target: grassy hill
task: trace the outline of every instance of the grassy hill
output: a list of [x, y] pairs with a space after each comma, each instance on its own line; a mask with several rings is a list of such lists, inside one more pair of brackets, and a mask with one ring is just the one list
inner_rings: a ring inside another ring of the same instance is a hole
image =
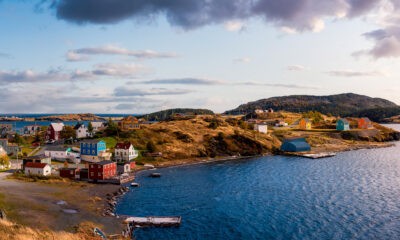
[[355, 93], [346, 93], [342, 94], [325, 96], [297, 95], [269, 98], [243, 104], [236, 108], [225, 112], [227, 114], [231, 115], [252, 113], [257, 109], [266, 109], [271, 108], [276, 111], [281, 110], [300, 113], [300, 112], [317, 111], [326, 114], [331, 114], [337, 116], [361, 116], [357, 113], [361, 113], [366, 110], [373, 109], [384, 109], [399, 108], [396, 104], [387, 100], [379, 98], [372, 98], [367, 96], [354, 94]]

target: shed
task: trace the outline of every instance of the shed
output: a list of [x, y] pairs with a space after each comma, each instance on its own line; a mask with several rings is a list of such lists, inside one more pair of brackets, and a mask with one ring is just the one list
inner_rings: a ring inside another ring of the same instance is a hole
[[342, 119], [337, 120], [336, 125], [336, 130], [341, 131], [345, 131], [350, 130], [350, 126], [349, 122], [345, 119], [340, 118]]
[[288, 152], [297, 152], [310, 151], [311, 149], [311, 147], [305, 139], [306, 138], [294, 138], [290, 139], [285, 139], [282, 144], [281, 147], [281, 151]]
[[360, 118], [358, 121], [358, 128], [361, 129], [366, 129], [373, 128], [373, 127], [372, 123], [370, 119], [366, 117], [362, 117], [364, 118]]
[[300, 120], [299, 123], [299, 128], [303, 130], [308, 130], [312, 128], [312, 123], [308, 118], [304, 118]]

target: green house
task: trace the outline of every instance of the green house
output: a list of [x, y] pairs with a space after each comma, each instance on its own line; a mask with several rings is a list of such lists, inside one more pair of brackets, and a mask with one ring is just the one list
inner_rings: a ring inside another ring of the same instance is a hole
[[350, 126], [349, 122], [345, 119], [339, 119], [338, 121], [337, 119], [336, 126], [336, 130], [341, 131], [345, 131], [350, 130]]

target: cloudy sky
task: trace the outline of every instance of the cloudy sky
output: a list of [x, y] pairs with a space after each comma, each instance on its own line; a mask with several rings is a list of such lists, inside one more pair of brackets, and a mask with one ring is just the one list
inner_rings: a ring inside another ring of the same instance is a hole
[[231, 109], [242, 103], [274, 96], [298, 94], [324, 95], [351, 92], [388, 99], [400, 105], [400, 0], [169, 0], [0, 0], [0, 113], [65, 113], [69, 112], [120, 113], [146, 113], [174, 107], [208, 108], [217, 112]]

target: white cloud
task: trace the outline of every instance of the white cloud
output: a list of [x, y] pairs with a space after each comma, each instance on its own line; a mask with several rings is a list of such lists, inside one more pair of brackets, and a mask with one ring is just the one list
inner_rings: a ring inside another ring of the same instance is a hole
[[289, 65], [287, 68], [288, 71], [303, 71], [307, 69], [303, 66], [301, 65]]
[[329, 75], [339, 77], [384, 77], [388, 75], [383, 72], [379, 71], [362, 71], [344, 70], [336, 70], [327, 72], [325, 72]]

